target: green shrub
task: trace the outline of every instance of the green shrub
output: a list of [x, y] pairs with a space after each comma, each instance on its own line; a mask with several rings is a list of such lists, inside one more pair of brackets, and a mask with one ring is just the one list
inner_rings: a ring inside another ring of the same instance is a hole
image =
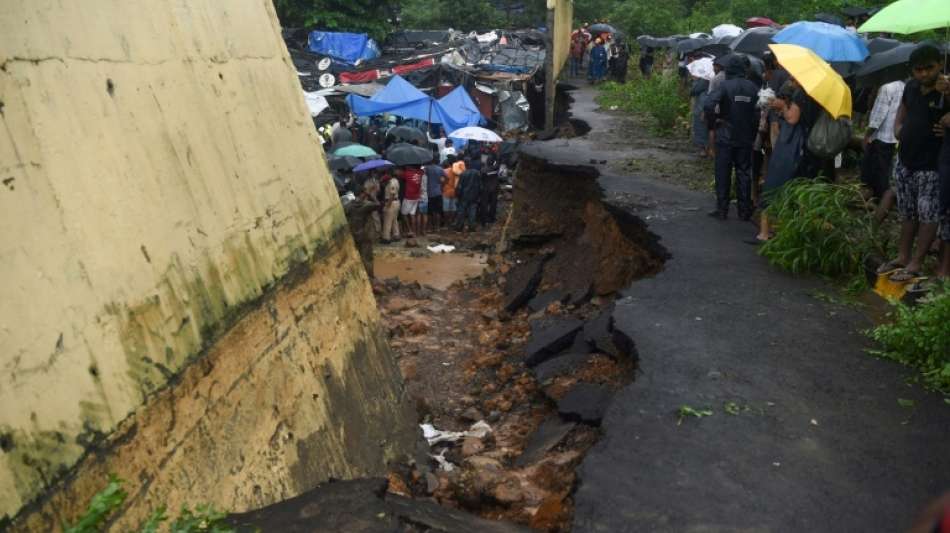
[[[93, 497], [84, 515], [72, 526], [63, 526], [64, 533], [97, 533], [101, 531], [111, 515], [125, 504], [127, 493], [122, 488], [123, 480], [111, 474], [107, 486]], [[197, 505], [194, 513], [187, 507], [182, 507], [178, 518], [171, 523], [167, 529], [168, 533], [233, 533], [233, 529], [224, 524], [225, 513], [219, 512], [209, 505]], [[166, 508], [162, 506], [152, 512], [145, 522], [136, 529], [139, 533], [158, 533], [163, 522], [167, 521]]]
[[913, 307], [898, 302], [894, 311], [890, 315], [893, 321], [870, 330], [868, 334], [881, 345], [881, 350], [871, 350], [874, 354], [903, 363], [920, 371], [922, 382], [929, 387], [950, 395], [950, 284], [944, 284], [932, 292], [930, 296]]
[[797, 178], [780, 189], [772, 199], [766, 213], [777, 229], [776, 235], [761, 247], [760, 253], [774, 265], [793, 273], [812, 273], [850, 282], [852, 288], [866, 288], [864, 265], [868, 255], [883, 253], [883, 243], [873, 222], [872, 207], [862, 198], [859, 184], [837, 184]]
[[652, 119], [654, 132], [658, 134], [668, 134], [676, 127], [677, 123], [688, 115], [688, 104], [681, 90], [678, 79], [673, 75], [658, 73], [649, 78], [638, 78], [623, 84], [608, 82], [601, 85], [601, 94], [597, 100], [602, 107], [614, 107], [629, 112], [644, 113]]

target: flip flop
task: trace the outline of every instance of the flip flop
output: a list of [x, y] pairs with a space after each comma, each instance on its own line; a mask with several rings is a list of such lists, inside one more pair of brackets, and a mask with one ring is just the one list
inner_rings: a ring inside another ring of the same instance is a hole
[[750, 239], [743, 240], [744, 243], [756, 246], [759, 246], [769, 241], [771, 239], [760, 239], [756, 236]]
[[907, 270], [906, 268], [901, 268], [889, 275], [889, 280], [896, 283], [905, 283], [923, 277], [921, 273], [919, 272]]
[[880, 275], [885, 275], [892, 274], [902, 269], [906, 266], [895, 260], [891, 260], [886, 262], [882, 264], [876, 269], [876, 273]]

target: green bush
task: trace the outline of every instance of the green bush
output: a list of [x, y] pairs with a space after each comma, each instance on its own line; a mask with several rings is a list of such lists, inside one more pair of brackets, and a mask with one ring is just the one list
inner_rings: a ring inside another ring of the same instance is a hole
[[638, 78], [623, 84], [608, 81], [601, 86], [601, 93], [598, 99], [600, 105], [608, 108], [614, 106], [621, 110], [629, 112], [644, 113], [652, 119], [654, 132], [660, 134], [668, 134], [676, 127], [677, 123], [688, 115], [688, 104], [681, 90], [678, 79], [674, 75], [658, 74], [646, 79]]
[[878, 326], [867, 333], [881, 345], [881, 350], [871, 350], [876, 355], [897, 361], [917, 369], [921, 372], [921, 379], [926, 386], [950, 395], [950, 284], [945, 284], [933, 291], [927, 299], [912, 307], [902, 303], [896, 304], [896, 309], [891, 314], [892, 322]]
[[[73, 526], [63, 526], [64, 533], [97, 533], [101, 531], [111, 515], [125, 504], [127, 494], [121, 486], [125, 481], [111, 474], [107, 486], [93, 497], [84, 515]], [[223, 523], [226, 514], [214, 510], [210, 505], [198, 505], [193, 513], [187, 506], [182, 508], [178, 518], [171, 523], [167, 529], [168, 533], [233, 533], [233, 529]], [[166, 508], [162, 506], [152, 512], [145, 522], [136, 529], [139, 533], [158, 533], [162, 522], [167, 521]]]
[[872, 207], [862, 198], [859, 184], [837, 184], [797, 178], [781, 188], [772, 199], [765, 213], [778, 229], [776, 235], [761, 247], [760, 253], [774, 265], [793, 273], [811, 273], [851, 282], [853, 288], [866, 286], [864, 264], [869, 254], [883, 254], [883, 244], [872, 218]]

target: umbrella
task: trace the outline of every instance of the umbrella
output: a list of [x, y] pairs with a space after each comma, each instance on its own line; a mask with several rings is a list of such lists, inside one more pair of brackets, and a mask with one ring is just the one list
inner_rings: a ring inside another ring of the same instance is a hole
[[605, 33], [615, 34], [622, 33], [612, 26], [608, 24], [600, 23], [589, 26], [588, 31], [593, 35]]
[[773, 41], [780, 44], [792, 44], [811, 49], [819, 56], [827, 61], [863, 61], [869, 54], [864, 41], [857, 35], [839, 26], [822, 22], [815, 22], [801, 21], [788, 26], [773, 37]]
[[431, 151], [417, 146], [405, 143], [395, 143], [386, 150], [386, 159], [398, 166], [411, 165], [422, 165], [428, 163], [433, 159], [433, 155]]
[[351, 156], [331, 156], [328, 160], [328, 165], [331, 170], [349, 170], [361, 163], [359, 158]]
[[912, 43], [905, 43], [886, 51], [871, 55], [865, 63], [855, 73], [859, 86], [872, 86], [908, 78], [911, 73], [909, 62], [910, 55], [917, 46]]
[[869, 14], [870, 8], [849, 6], [850, 7], [844, 7], [841, 11], [844, 15], [851, 18], [855, 18]]
[[946, 0], [898, 0], [882, 9], [859, 28], [858, 32], [890, 32], [904, 34], [914, 33], [932, 29], [950, 27], [950, 3]]
[[871, 55], [877, 54], [897, 47], [903, 44], [902, 42], [895, 39], [892, 39], [880, 37], [870, 39], [867, 43], [867, 47]]
[[504, 140], [493, 131], [481, 127], [473, 126], [458, 129], [450, 133], [448, 137], [459, 139], [465, 139], [486, 142], [501, 142]]
[[851, 90], [838, 73], [833, 70], [829, 64], [809, 49], [797, 45], [781, 44], [774, 44], [769, 47], [774, 53], [779, 64], [784, 67], [808, 95], [831, 114], [836, 119], [843, 116], [850, 117], [852, 110]]
[[378, 155], [374, 150], [364, 145], [358, 144], [348, 144], [348, 145], [335, 149], [333, 153], [336, 156], [370, 157]]
[[720, 24], [712, 29], [712, 35], [714, 38], [718, 38], [726, 36], [730, 36], [735, 37], [742, 33], [742, 28], [732, 24]]
[[676, 53], [681, 54], [690, 53], [708, 44], [712, 44], [710, 39], [689, 38], [681, 41], [676, 44]]
[[752, 73], [758, 76], [762, 76], [764, 73], [764, 61], [754, 55], [735, 52], [719, 57], [713, 61], [725, 69], [732, 60], [732, 57], [740, 57], [744, 62], [748, 63], [748, 69], [750, 69]]
[[732, 42], [737, 38], [738, 34], [736, 35], [727, 35], [719, 37], [715, 39], [715, 43], [728, 45]]
[[727, 55], [733, 51], [728, 44], [713, 43], [705, 45], [695, 51], [699, 53], [709, 54], [716, 57]]
[[712, 36], [706, 33], [698, 32], [696, 33], [692, 33], [688, 35], [688, 38], [697, 39], [712, 39]]
[[659, 48], [670, 43], [664, 39], [659, 39], [655, 37], [647, 35], [641, 35], [636, 38], [637, 43], [642, 47], [655, 48]]
[[407, 142], [416, 141], [421, 145], [424, 145], [428, 143], [428, 139], [425, 133], [416, 128], [408, 126], [396, 126], [387, 131], [386, 136], [395, 138], [398, 141], [403, 141]]
[[746, 25], [748, 28], [761, 27], [773, 27], [778, 25], [776, 22], [769, 18], [765, 17], [752, 17], [746, 20]]
[[394, 166], [394, 163], [384, 159], [374, 159], [360, 164], [353, 168], [353, 172], [363, 172], [378, 168]]
[[713, 59], [707, 57], [692, 61], [687, 65], [687, 69], [692, 76], [703, 79], [712, 80], [715, 75], [713, 68]]
[[771, 27], [757, 27], [748, 29], [738, 36], [730, 45], [733, 51], [743, 53], [760, 55], [768, 49], [768, 45], [772, 43], [772, 37], [779, 31]]
[[842, 27], [844, 26], [843, 20], [839, 16], [827, 13], [818, 13], [813, 17], [816, 22], [821, 22]]

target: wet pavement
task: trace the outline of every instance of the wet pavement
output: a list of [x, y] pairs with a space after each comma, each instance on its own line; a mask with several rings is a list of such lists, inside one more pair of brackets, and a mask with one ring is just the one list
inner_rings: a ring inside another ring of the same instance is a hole
[[[597, 132], [617, 131], [622, 118], [595, 111], [594, 91], [586, 87], [574, 93], [573, 114], [594, 128], [588, 136], [533, 144], [528, 150], [562, 163], [598, 162], [606, 195], [648, 222], [672, 256], [658, 276], [635, 282], [617, 303], [616, 325], [633, 338], [639, 353], [639, 375], [615, 396], [601, 424], [604, 436], [581, 464], [573, 531], [703, 531], [898, 531], [908, 529], [914, 516], [928, 501], [950, 488], [950, 407], [938, 396], [906, 383], [911, 370], [867, 355], [870, 343], [861, 332], [872, 324], [860, 311], [816, 299], [813, 292], [835, 290], [817, 279], [789, 276], [769, 266], [744, 240], [754, 233], [753, 225], [736, 221], [718, 222], [704, 216], [713, 203], [712, 195], [644, 177], [617, 175], [615, 162], [643, 156], [603, 143]], [[685, 406], [712, 415], [678, 417], [676, 412]], [[912, 408], [899, 406], [897, 398], [914, 400]]]

